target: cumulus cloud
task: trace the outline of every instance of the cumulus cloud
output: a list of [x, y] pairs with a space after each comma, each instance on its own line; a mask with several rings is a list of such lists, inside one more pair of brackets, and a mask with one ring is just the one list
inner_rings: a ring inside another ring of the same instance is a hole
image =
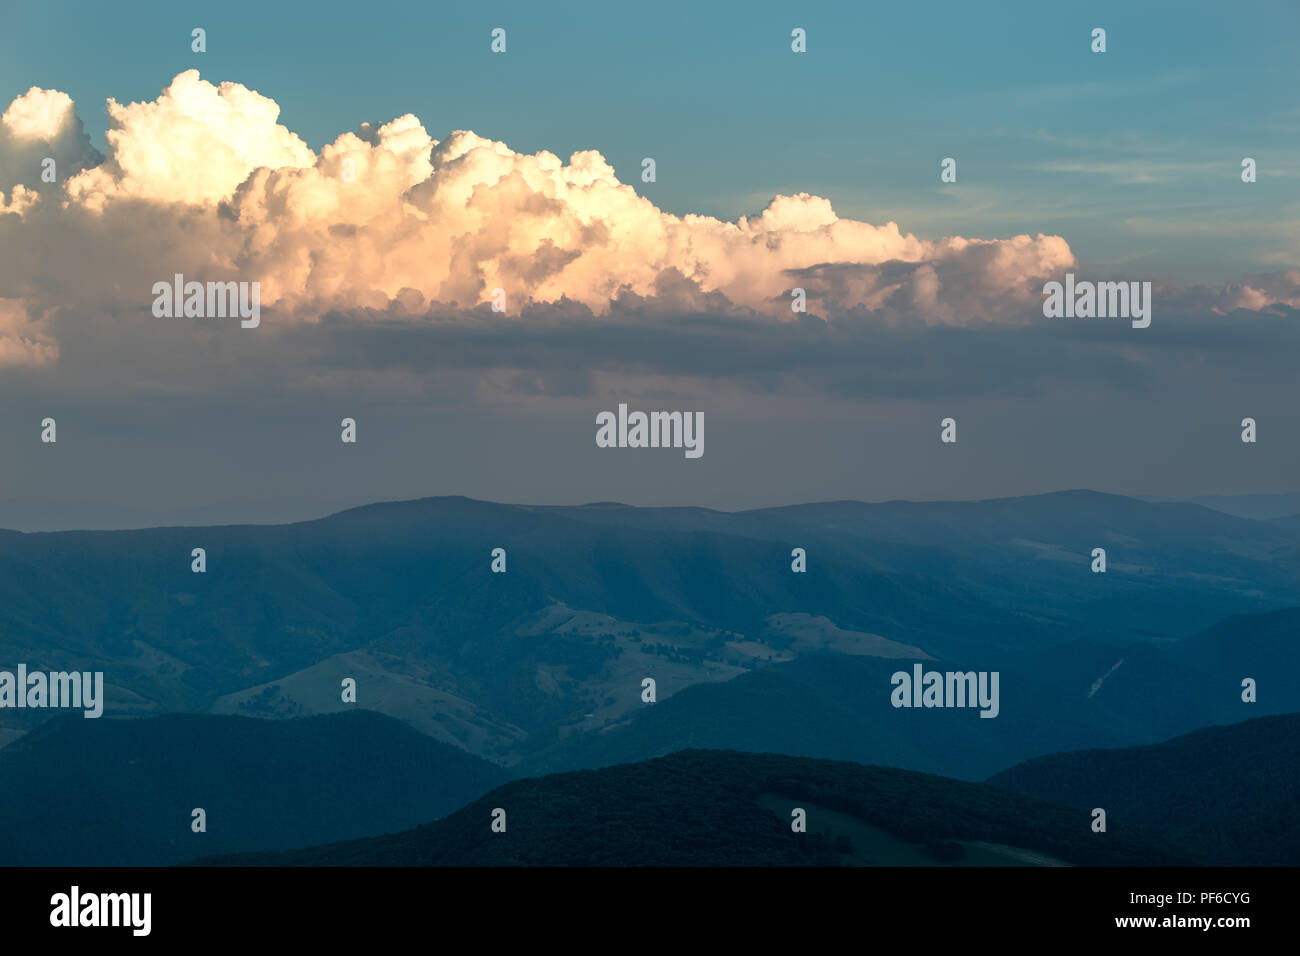
[[54, 175], [57, 183], [101, 162], [103, 158], [93, 147], [75, 110], [74, 102], [66, 93], [33, 87], [12, 101], [0, 117], [0, 192], [17, 193], [6, 203], [0, 195], [0, 213], [10, 210], [6, 206], [18, 202], [21, 210], [35, 199], [28, 191], [26, 201], [19, 202], [24, 192], [18, 186], [30, 190], [42, 188], [42, 162], [47, 159], [55, 159]]
[[160, 203], [171, 202], [210, 206], [229, 196], [251, 171], [260, 167], [289, 168], [314, 165], [316, 156], [299, 137], [277, 123], [280, 110], [276, 102], [236, 83], [223, 83], [218, 87], [200, 79], [197, 69], [179, 74], [154, 102], [123, 105], [110, 98], [107, 105], [111, 128], [105, 133], [109, 146], [107, 161], [68, 182], [69, 201], [102, 212], [112, 200], [134, 198]]
[[32, 144], [57, 145], [83, 166], [54, 197], [15, 188], [0, 200], [0, 234], [18, 253], [0, 276], [0, 294], [59, 304], [147, 307], [152, 283], [178, 272], [197, 280], [255, 279], [262, 285], [262, 303], [283, 318], [311, 320], [330, 310], [400, 308], [417, 314], [436, 306], [479, 309], [499, 287], [510, 311], [568, 302], [600, 316], [616, 301], [792, 318], [790, 291], [803, 284], [810, 312], [827, 317], [851, 309], [904, 308], [919, 322], [962, 324], [1006, 316], [1037, 297], [1032, 280], [1058, 273], [1075, 261], [1065, 240], [1055, 236], [922, 240], [889, 223], [880, 226], [838, 217], [827, 199], [805, 194], [775, 197], [761, 213], [734, 221], [667, 214], [623, 183], [598, 151], [584, 150], [564, 161], [546, 150], [529, 156], [465, 130], [435, 141], [412, 114], [345, 133], [316, 153], [281, 123], [276, 102], [237, 83], [210, 84], [192, 70], [179, 74], [152, 103], [108, 103], [107, 157], [92, 164], [71, 99], [61, 92], [32, 90], [10, 104], [0, 150], [7, 168], [27, 168]]
[[[352, 322], [438, 320], [469, 311], [484, 313], [495, 288], [505, 291], [508, 315], [591, 320], [684, 313], [795, 322], [790, 290], [804, 288], [809, 312], [820, 319], [918, 327], [968, 327], [1039, 320], [1042, 283], [1078, 266], [1068, 243], [1058, 235], [922, 239], [898, 227], [840, 218], [827, 199], [805, 193], [775, 196], [763, 211], [731, 222], [705, 216], [667, 214], [620, 179], [598, 151], [578, 151], [565, 161], [548, 150], [529, 155], [462, 129], [436, 141], [413, 114], [346, 132], [317, 152], [281, 123], [277, 102], [237, 83], [211, 84], [192, 69], [180, 74], [150, 103], [108, 103], [107, 156], [95, 154], [67, 94], [33, 88], [9, 104], [0, 122], [0, 237], [7, 252], [0, 269], [0, 362], [46, 365], [60, 354], [51, 316], [95, 314], [149, 319], [153, 284], [181, 272], [188, 280], [258, 281], [266, 328], [342, 315]], [[1300, 305], [1300, 272], [1245, 279], [1225, 289], [1176, 291], [1188, 307], [1224, 312]], [[39, 158], [52, 154], [61, 165], [58, 184], [39, 183]], [[59, 319], [60, 336], [74, 325]]]
[[[928, 313], [938, 321], [968, 321], [1005, 307], [1007, 296], [1023, 297], [1025, 274], [1047, 274], [1074, 261], [1066, 243], [1057, 237], [1022, 237], [1001, 243], [953, 239], [929, 242], [902, 233], [894, 223], [880, 226], [838, 218], [827, 200], [805, 194], [776, 197], [760, 215], [729, 222], [703, 216], [666, 214], [619, 179], [600, 153], [580, 150], [565, 162], [548, 151], [528, 156], [464, 130], [435, 143], [412, 116], [404, 116], [378, 129], [370, 141], [347, 135], [322, 151], [321, 160], [311, 167], [253, 169], [227, 204], [249, 240], [244, 248], [249, 266], [271, 279], [270, 299], [307, 313], [329, 306], [379, 306], [409, 288], [430, 302], [477, 306], [500, 287], [515, 306], [571, 300], [601, 315], [621, 296], [656, 297], [677, 308], [716, 292], [732, 308], [789, 316], [795, 271], [824, 263], [868, 267], [891, 261], [951, 263], [941, 274], [952, 284], [940, 287], [932, 275], [929, 295], [949, 308]], [[852, 306], [889, 292], [874, 271], [865, 268]], [[846, 305], [809, 290], [810, 310]], [[348, 161], [355, 180], [349, 183], [343, 167]]]

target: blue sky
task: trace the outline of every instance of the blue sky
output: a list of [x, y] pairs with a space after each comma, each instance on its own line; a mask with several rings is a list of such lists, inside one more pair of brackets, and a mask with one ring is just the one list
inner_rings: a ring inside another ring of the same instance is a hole
[[[70, 94], [94, 146], [105, 151], [106, 99], [152, 104], [120, 112], [122, 149], [96, 169], [66, 97], [25, 95], [0, 134], [0, 405], [0, 446], [27, 449], [0, 468], [0, 527], [40, 528], [303, 518], [370, 501], [444, 493], [519, 502], [623, 501], [733, 508], [841, 498], [979, 498], [1079, 488], [1157, 496], [1295, 492], [1300, 457], [1294, 357], [1300, 349], [1300, 4], [1261, 0], [1231, 3], [679, 3], [629, 4], [231, 3], [10, 3], [0, 14], [0, 96], [5, 104], [34, 87]], [[622, 404], [706, 413], [708, 451], [700, 460], [597, 448], [594, 416]], [[1039, 291], [1070, 268], [1086, 279], [1154, 283], [1151, 327], [1045, 316]], [[177, 275], [257, 285], [264, 314], [255, 331], [218, 319], [172, 321], [154, 312], [154, 283]], [[317, 151], [362, 123], [418, 116], [318, 155], [274, 125], [279, 121]], [[590, 155], [561, 168], [547, 156], [596, 149], [647, 202], [617, 187]], [[58, 418], [58, 445], [37, 445], [35, 422]], [[960, 444], [940, 444], [938, 424], [950, 415], [960, 422]], [[344, 415], [360, 423], [356, 449], [338, 440]], [[41, 163], [57, 154], [60, 178], [40, 185]], [[508, 53], [490, 53], [490, 31], [508, 30]], [[958, 160], [958, 182], [940, 182], [942, 158]], [[1244, 417], [1259, 420], [1259, 443], [1241, 441]], [[807, 30], [808, 53], [790, 52], [792, 28]], [[1107, 30], [1107, 53], [1089, 51], [1093, 27]], [[657, 182], [640, 181], [643, 156], [657, 159]], [[1258, 161], [1258, 182], [1240, 181], [1244, 156]], [[190, 51], [193, 27], [207, 30], [207, 53]], [[509, 288], [511, 307], [492, 312], [486, 299]], [[461, 128], [509, 145], [516, 153], [451, 132]], [[790, 308], [799, 288], [810, 294], [806, 315]]]
[[[598, 149], [630, 183], [667, 211], [705, 213], [729, 219], [760, 210], [773, 194], [807, 191], [830, 198], [838, 214], [877, 223], [892, 220], [923, 238], [1053, 233], [1065, 236], [1086, 269], [1211, 282], [1300, 263], [1299, 5], [1293, 2], [901, 4], [826, 3], [476, 4], [367, 2], [297, 5], [237, 1], [220, 3], [12, 4], [3, 13], [0, 95], [7, 101], [35, 84], [71, 94], [95, 144], [104, 149], [104, 99], [149, 100], [181, 70], [197, 66], [207, 81], [236, 80], [278, 101], [282, 122], [316, 148], [359, 123], [415, 112], [435, 138], [465, 127], [524, 151]], [[937, 164], [945, 155], [958, 159], [958, 183], [940, 184]], [[508, 54], [489, 53], [489, 31], [497, 25], [508, 30]], [[788, 35], [795, 25], [808, 30], [808, 53], [791, 54]], [[208, 30], [208, 53], [191, 53], [188, 32], [196, 25]], [[656, 184], [639, 182], [640, 158], [649, 155], [659, 164]], [[1259, 162], [1258, 183], [1239, 182], [1243, 155]], [[1090, 53], [1090, 30], [1107, 29], [1108, 52]]]

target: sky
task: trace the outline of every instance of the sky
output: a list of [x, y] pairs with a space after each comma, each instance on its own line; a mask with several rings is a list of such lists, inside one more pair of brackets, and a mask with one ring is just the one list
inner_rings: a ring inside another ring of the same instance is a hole
[[[410, 111], [436, 138], [466, 128], [523, 152], [598, 149], [617, 171], [666, 211], [733, 218], [757, 212], [774, 194], [807, 191], [829, 198], [839, 213], [873, 222], [896, 221], [918, 235], [1037, 232], [1067, 235], [1077, 252], [1096, 267], [1127, 266], [1170, 277], [1224, 279], [1296, 256], [1300, 239], [1295, 223], [1300, 185], [1300, 104], [1296, 99], [1300, 4], [1289, 2], [902, 4], [816, 3], [495, 4], [407, 3], [126, 2], [113, 5], [62, 2], [6, 5], [0, 90], [6, 101], [33, 85], [66, 91], [79, 104], [93, 143], [103, 150], [104, 100], [151, 100], [174, 74], [196, 66], [209, 81], [235, 80], [276, 100], [284, 123], [315, 149], [366, 119], [382, 122]], [[1236, 186], [1240, 158], [1254, 156], [1266, 173], [1247, 196]], [[958, 159], [959, 183], [937, 190], [938, 159]], [[638, 183], [641, 158], [656, 156], [659, 177], [651, 190]], [[788, 33], [796, 25], [808, 31], [808, 54], [791, 56]], [[487, 50], [494, 25], [507, 29], [507, 55], [492, 57]], [[208, 52], [191, 54], [188, 32], [196, 25], [208, 30]], [[1090, 30], [1108, 30], [1105, 55], [1090, 52]], [[1253, 228], [1249, 237], [1230, 231], [1245, 222]], [[1207, 226], [1228, 227], [1231, 244]]]
[[[8, 4], [0, 16], [0, 291], [0, 526], [23, 529], [302, 519], [366, 501], [450, 493], [517, 502], [619, 501], [735, 508], [835, 498], [976, 498], [1076, 488], [1170, 496], [1296, 491], [1300, 424], [1294, 368], [1300, 288], [1300, 106], [1296, 102], [1298, 3], [888, 4], [201, 4]], [[703, 411], [706, 454], [595, 447], [595, 415], [624, 401], [634, 408]], [[1065, 276], [1153, 284], [1153, 324], [1043, 317], [1042, 286]], [[191, 279], [259, 282], [263, 318], [255, 330], [221, 318], [158, 318], [151, 287], [179, 271]], [[939, 443], [940, 419], [957, 418], [958, 442]], [[356, 445], [339, 442], [342, 417], [358, 420]], [[1239, 440], [1244, 416], [1260, 421], [1257, 444]], [[39, 442], [44, 417], [58, 421], [57, 443]], [[790, 311], [794, 287], [806, 290], [807, 313]], [[942, 159], [956, 159], [956, 182], [940, 181]], [[792, 29], [806, 30], [806, 53], [791, 51]], [[1257, 181], [1242, 182], [1242, 158], [1255, 159]], [[206, 52], [191, 50], [192, 28], [206, 30]], [[40, 180], [45, 157], [56, 159], [57, 181]], [[490, 51], [495, 27], [506, 30], [506, 52]], [[1106, 52], [1091, 51], [1095, 27], [1106, 29]], [[504, 313], [488, 306], [495, 288], [506, 292]]]

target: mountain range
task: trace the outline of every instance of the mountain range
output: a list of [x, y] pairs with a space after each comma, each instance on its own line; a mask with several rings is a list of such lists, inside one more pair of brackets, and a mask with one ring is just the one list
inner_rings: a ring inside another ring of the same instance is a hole
[[[1077, 491], [979, 502], [835, 502], [736, 512], [598, 504], [569, 507], [506, 505], [450, 497], [375, 504], [296, 524], [45, 533], [0, 532], [0, 669], [104, 671], [106, 717], [95, 721], [38, 709], [0, 709], [0, 763], [17, 785], [4, 793], [13, 860], [42, 860], [32, 836], [79, 814], [105, 828], [104, 860], [174, 862], [197, 855], [275, 850], [402, 830], [457, 810], [505, 780], [640, 764], [686, 750], [777, 755], [875, 765], [975, 782], [1037, 757], [1156, 744], [1191, 731], [1300, 710], [1300, 577], [1300, 523], [1293, 517], [1250, 519], [1195, 505]], [[292, 816], [308, 795], [282, 780], [274, 811], [253, 800], [236, 833], [219, 822], [290, 754], [305, 762], [293, 773], [313, 782], [339, 770], [322, 741], [333, 738], [359, 769], [373, 749], [370, 783], [355, 794], [321, 787], [321, 826]], [[968, 708], [895, 708], [891, 675], [918, 665], [937, 671], [998, 672], [1002, 699], [995, 720]], [[196, 852], [187, 813], [205, 800], [224, 807]], [[155, 752], [188, 775], [179, 789], [143, 773]], [[1077, 808], [1092, 797], [1049, 788], [1050, 800]], [[93, 775], [75, 776], [87, 750], [105, 755]], [[1106, 551], [1106, 571], [1093, 573], [1095, 548]], [[503, 549], [506, 573], [493, 573], [494, 549]], [[193, 572], [194, 548], [203, 548], [206, 571]], [[234, 754], [262, 755], [243, 772]], [[186, 735], [209, 742], [185, 756]], [[98, 803], [67, 802], [57, 786]], [[1161, 834], [1186, 855], [1184, 835]]]
[[[1300, 594], [1300, 529], [1178, 503], [1153, 503], [1088, 491], [955, 503], [830, 503], [733, 513], [687, 508], [509, 506], [452, 497], [379, 504], [291, 525], [153, 529], [118, 532], [0, 533], [0, 660], [37, 669], [104, 670], [108, 714], [210, 713], [289, 718], [366, 707], [405, 721], [426, 734], [507, 767], [555, 770], [658, 755], [680, 746], [743, 747], [881, 762], [976, 780], [1029, 756], [1082, 747], [1148, 743], [1204, 725], [1300, 709], [1300, 692], [1273, 667], [1293, 653]], [[970, 714], [891, 710], [889, 674], [920, 659], [937, 668], [1001, 672], [1005, 706], [998, 720], [969, 722]], [[48, 717], [48, 711], [2, 710], [0, 731], [12, 738]], [[1258, 703], [1240, 701], [1241, 680], [1258, 681]], [[1090, 571], [1094, 546], [1107, 550], [1107, 572]], [[506, 549], [507, 573], [490, 571], [492, 549]], [[791, 706], [766, 706], [764, 695], [779, 685]], [[206, 550], [206, 572], [191, 572], [192, 549]], [[807, 572], [791, 571], [793, 549], [806, 550]], [[357, 681], [356, 704], [342, 700], [341, 682]], [[646, 677], [656, 681], [656, 705], [641, 700]], [[953, 732], [974, 737], [960, 748], [942, 745]]]

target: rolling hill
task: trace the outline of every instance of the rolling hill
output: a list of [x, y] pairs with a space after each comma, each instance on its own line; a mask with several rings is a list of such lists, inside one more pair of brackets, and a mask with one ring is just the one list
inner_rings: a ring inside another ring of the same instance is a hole
[[1129, 823], [1193, 848], [1218, 865], [1300, 866], [1300, 773], [1300, 713], [1256, 718], [1228, 726], [1205, 728], [1156, 745], [1055, 754], [1033, 759], [990, 777], [991, 785], [1080, 808], [1105, 807], [1110, 821]]
[[[442, 820], [401, 833], [280, 853], [205, 858], [209, 865], [486, 866], [740, 866], [977, 864], [982, 865], [1160, 865], [1186, 862], [1188, 856], [1130, 826], [1116, 825], [1106, 834], [1091, 833], [1089, 814], [981, 785], [905, 771], [806, 758], [693, 750], [639, 763], [512, 781]], [[792, 832], [792, 812], [799, 807], [807, 813], [807, 833]], [[505, 810], [506, 831], [492, 831], [493, 811]]]

